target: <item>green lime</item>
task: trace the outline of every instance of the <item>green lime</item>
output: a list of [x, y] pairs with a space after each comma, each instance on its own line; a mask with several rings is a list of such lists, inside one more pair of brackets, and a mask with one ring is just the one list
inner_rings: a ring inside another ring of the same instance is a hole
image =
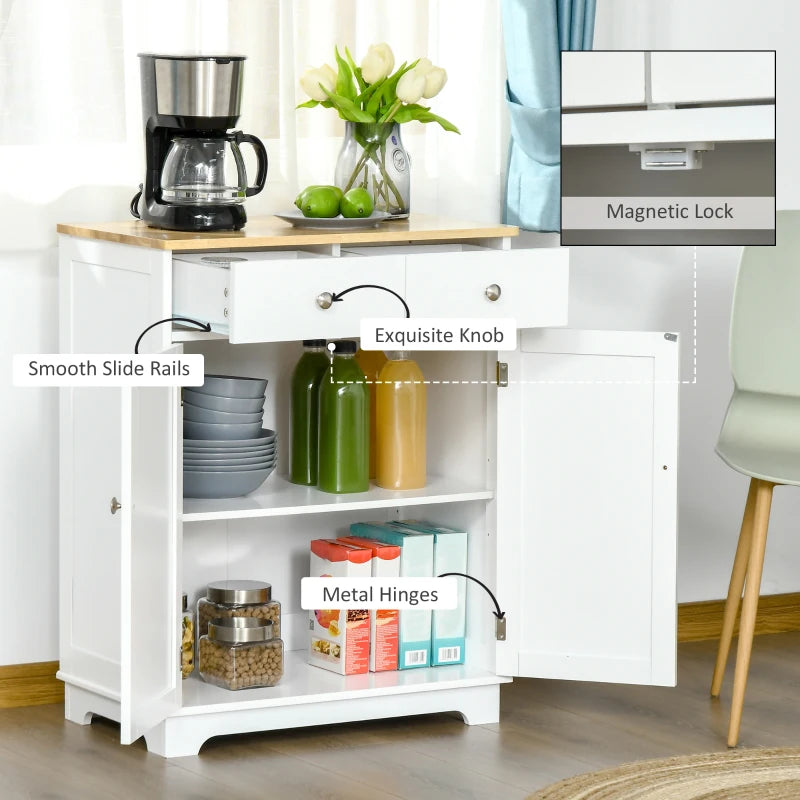
[[336, 193], [338, 201], [341, 201], [343, 193], [339, 187], [331, 185], [310, 185], [303, 189], [297, 196], [295, 200], [295, 205], [302, 210], [304, 197], [307, 193], [318, 189], [325, 188], [333, 190]]
[[336, 217], [339, 213], [339, 199], [335, 191], [327, 186], [306, 188], [299, 198], [301, 202], [300, 209], [305, 217], [312, 218], [329, 218]]
[[302, 210], [302, 206], [304, 197], [308, 192], [321, 187], [318, 185], [312, 185], [306, 187], [299, 192], [295, 200], [295, 205]]
[[367, 190], [362, 187], [358, 187], [350, 190], [343, 195], [340, 205], [342, 216], [347, 218], [368, 217], [373, 213], [373, 201], [371, 196]]

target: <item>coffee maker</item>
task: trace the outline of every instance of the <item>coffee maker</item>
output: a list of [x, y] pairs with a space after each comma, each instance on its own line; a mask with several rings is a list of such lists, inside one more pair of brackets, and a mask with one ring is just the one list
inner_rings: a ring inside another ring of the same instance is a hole
[[[259, 193], [264, 188], [268, 164], [266, 149], [258, 137], [231, 130], [236, 126], [240, 113], [244, 56], [186, 56], [139, 54], [146, 151], [146, 177], [131, 203], [131, 214], [155, 227], [183, 231], [240, 230], [246, 222], [244, 199]], [[255, 150], [258, 166], [254, 185], [249, 185], [239, 145], [249, 143]]]

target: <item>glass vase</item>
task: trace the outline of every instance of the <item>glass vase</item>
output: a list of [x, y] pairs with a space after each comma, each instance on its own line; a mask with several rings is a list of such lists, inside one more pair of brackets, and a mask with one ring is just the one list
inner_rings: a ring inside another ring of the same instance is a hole
[[399, 124], [357, 123], [347, 122], [345, 137], [336, 165], [335, 184], [345, 192], [355, 187], [364, 187], [372, 196], [375, 210], [386, 212], [394, 219], [407, 218], [410, 210], [410, 162], [402, 142]]

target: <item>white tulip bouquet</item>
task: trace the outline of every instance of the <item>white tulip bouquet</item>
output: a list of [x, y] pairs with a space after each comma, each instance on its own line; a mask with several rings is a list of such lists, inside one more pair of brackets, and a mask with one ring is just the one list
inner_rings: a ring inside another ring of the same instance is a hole
[[402, 123], [414, 120], [424, 123], [437, 122], [446, 130], [459, 133], [458, 129], [449, 121], [432, 113], [430, 108], [418, 103], [422, 98], [429, 99], [437, 95], [446, 84], [447, 74], [444, 68], [435, 66], [426, 58], [419, 58], [409, 64], [405, 62], [392, 74], [396, 58], [387, 42], [370, 46], [360, 66], [356, 65], [347, 47], [343, 58], [335, 47], [335, 56], [339, 71], [326, 64], [318, 68], [309, 68], [300, 79], [300, 86], [311, 99], [298, 105], [298, 109], [319, 106], [335, 108], [342, 119], [356, 123], [388, 124], [393, 122]]
[[[414, 120], [423, 123], [436, 122], [445, 130], [460, 133], [455, 125], [432, 112], [421, 100], [435, 97], [447, 83], [447, 74], [444, 68], [436, 66], [427, 58], [420, 58], [410, 63], [405, 62], [394, 72], [395, 58], [389, 44], [383, 43], [370, 46], [359, 67], [346, 47], [344, 58], [335, 47], [336, 70], [328, 64], [308, 69], [300, 79], [300, 88], [311, 98], [296, 107], [301, 108], [323, 107], [334, 108], [342, 119], [348, 122], [348, 134], [352, 133], [360, 148], [354, 167], [347, 170], [350, 177], [338, 180], [341, 166], [337, 166], [337, 182], [345, 192], [357, 184], [372, 190], [375, 206], [395, 216], [407, 216], [409, 202], [396, 185], [398, 175], [386, 158], [386, 141], [395, 126]], [[395, 166], [405, 164], [395, 156]], [[340, 159], [340, 165], [347, 146], [346, 141]], [[408, 184], [407, 172], [404, 180]]]

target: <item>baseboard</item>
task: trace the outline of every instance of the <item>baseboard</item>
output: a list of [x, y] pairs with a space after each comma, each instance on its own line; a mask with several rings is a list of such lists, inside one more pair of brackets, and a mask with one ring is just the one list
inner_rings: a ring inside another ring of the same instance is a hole
[[[725, 600], [681, 604], [678, 607], [678, 642], [685, 642], [717, 639], [720, 637]], [[761, 596], [759, 602], [755, 631], [755, 635], [800, 631], [800, 593]], [[738, 619], [734, 633], [738, 635]]]
[[64, 687], [62, 682], [55, 677], [59, 666], [57, 661], [0, 666], [0, 708], [10, 708], [64, 702]]

